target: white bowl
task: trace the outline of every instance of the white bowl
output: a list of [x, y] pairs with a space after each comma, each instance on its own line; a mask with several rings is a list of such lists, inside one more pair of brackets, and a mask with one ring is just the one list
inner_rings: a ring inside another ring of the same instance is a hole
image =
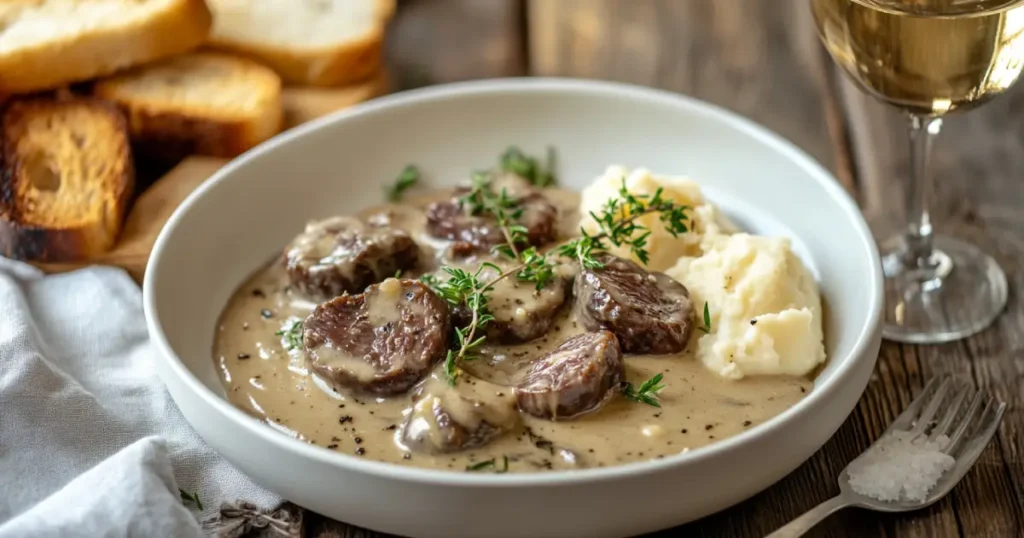
[[[381, 531], [413, 536], [623, 536], [658, 530], [691, 521], [744, 500], [791, 472], [824, 444], [854, 408], [873, 370], [881, 336], [882, 281], [877, 249], [857, 207], [830, 174], [794, 146], [756, 124], [705, 103], [669, 93], [618, 84], [556, 79], [511, 79], [446, 85], [389, 96], [289, 131], [227, 165], [189, 197], [173, 215], [156, 242], [145, 279], [144, 300], [149, 330], [157, 350], [156, 367], [184, 416], [209, 444], [259, 483], [302, 506], [340, 520]], [[826, 306], [827, 364], [807, 397], [784, 413], [735, 437], [675, 457], [593, 470], [502, 475], [415, 469], [377, 462], [296, 441], [259, 423], [226, 401], [211, 358], [215, 321], [232, 292], [310, 219], [347, 212], [382, 201], [381, 187], [408, 163], [418, 163], [431, 185], [448, 185], [495, 160], [510, 143], [538, 153], [549, 143], [558, 149], [561, 184], [579, 189], [611, 163], [691, 176], [705, 185], [710, 198], [750, 231], [790, 236], [818, 279]]]

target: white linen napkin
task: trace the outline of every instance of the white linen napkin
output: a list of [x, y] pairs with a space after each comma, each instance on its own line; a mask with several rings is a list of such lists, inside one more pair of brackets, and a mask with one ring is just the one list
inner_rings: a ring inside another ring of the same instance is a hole
[[[247, 501], [261, 508], [273, 508], [282, 501], [240, 473], [204, 443], [185, 421], [153, 369], [153, 350], [149, 344], [139, 288], [122, 269], [94, 267], [49, 277], [28, 265], [0, 257], [0, 538], [31, 536], [93, 536], [116, 537], [153, 536], [203, 536], [194, 503], [184, 506], [178, 490], [197, 493], [211, 522], [219, 517], [222, 502]], [[217, 532], [224, 534], [225, 525], [211, 525]]]

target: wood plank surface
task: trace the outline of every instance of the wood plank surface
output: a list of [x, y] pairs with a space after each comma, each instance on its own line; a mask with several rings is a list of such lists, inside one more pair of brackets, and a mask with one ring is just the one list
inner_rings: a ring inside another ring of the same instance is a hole
[[[825, 165], [857, 199], [880, 237], [902, 223], [902, 182], [907, 170], [906, 137], [900, 116], [863, 96], [835, 69], [817, 40], [806, 2], [766, 0], [467, 0], [449, 1], [411, 0], [400, 2], [389, 40], [388, 55], [393, 85], [400, 89], [455, 80], [525, 74], [609, 79], [663, 88], [703, 99], [748, 116], [787, 137]], [[1018, 291], [1024, 283], [1024, 181], [1024, 121], [1024, 86], [966, 116], [949, 119], [935, 154], [936, 192], [933, 208], [938, 229], [979, 244], [998, 259], [1008, 273], [1012, 292], [1008, 309], [994, 327], [968, 340], [939, 346], [903, 346], [885, 342], [877, 368], [858, 407], [828, 444], [805, 464], [770, 489], [735, 507], [657, 536], [757, 537], [764, 535], [838, 492], [836, 476], [849, 461], [867, 447], [935, 374], [946, 373], [994, 393], [1010, 404], [997, 442], [992, 443], [962, 484], [941, 503], [916, 513], [889, 515], [851, 509], [831, 517], [808, 535], [819, 537], [1024, 537], [1024, 311]], [[308, 513], [306, 529], [309, 536], [375, 538], [382, 535]]]

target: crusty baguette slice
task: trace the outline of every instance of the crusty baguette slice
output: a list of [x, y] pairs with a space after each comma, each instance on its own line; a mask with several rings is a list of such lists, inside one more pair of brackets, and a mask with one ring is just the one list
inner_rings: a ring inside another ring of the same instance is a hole
[[189, 154], [200, 154], [221, 157], [234, 157], [279, 132], [282, 122], [281, 80], [272, 70], [245, 58], [214, 52], [194, 52], [131, 70], [97, 82], [94, 87], [95, 96], [117, 103], [126, 113], [133, 141], [142, 153], [163, 157], [179, 157]]
[[54, 88], [70, 83], [109, 74], [121, 69], [188, 51], [202, 44], [207, 37], [212, 23], [211, 14], [203, 0], [2, 0], [0, 4], [0, 92], [25, 93]]
[[338, 86], [367, 78], [380, 69], [384, 27], [394, 10], [394, 0], [207, 0], [215, 16], [210, 41], [211, 47], [249, 56], [274, 69], [286, 83], [295, 85]]
[[44, 99], [14, 100], [7, 104], [0, 115], [0, 254], [12, 258], [48, 262], [62, 262], [86, 259], [108, 251], [115, 243], [134, 188], [134, 175], [125, 120], [116, 108], [95, 99], [76, 98], [63, 100]]

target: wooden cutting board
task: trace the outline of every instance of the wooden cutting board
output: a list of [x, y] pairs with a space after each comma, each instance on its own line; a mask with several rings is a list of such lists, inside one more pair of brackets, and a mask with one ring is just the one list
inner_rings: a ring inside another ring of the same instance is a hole
[[[173, 212], [186, 197], [228, 161], [220, 158], [193, 156], [185, 159], [139, 195], [131, 208], [117, 245], [106, 253], [81, 262], [53, 264], [33, 263], [49, 273], [64, 272], [91, 265], [111, 265], [121, 267], [128, 271], [136, 281], [141, 283], [150, 252], [158, 235]], [[361, 84], [338, 88], [284, 88], [283, 97], [286, 129], [367, 100], [386, 92], [388, 82], [382, 72], [374, 79]]]

